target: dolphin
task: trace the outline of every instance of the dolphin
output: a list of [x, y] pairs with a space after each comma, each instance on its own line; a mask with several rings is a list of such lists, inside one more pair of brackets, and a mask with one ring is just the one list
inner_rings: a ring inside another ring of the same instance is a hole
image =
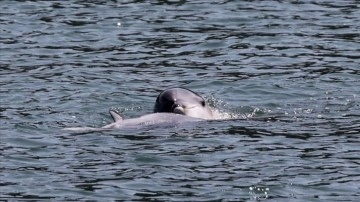
[[122, 128], [137, 128], [141, 127], [164, 126], [176, 126], [180, 124], [198, 122], [213, 119], [212, 111], [208, 105], [202, 97], [194, 92], [184, 88], [175, 88], [170, 88], [160, 93], [157, 97], [154, 108], [154, 113], [149, 114], [136, 118], [128, 119], [124, 120], [119, 113], [114, 110], [110, 110], [109, 112], [115, 122], [100, 128], [84, 127], [65, 128], [64, 131], [81, 132], [104, 131]]

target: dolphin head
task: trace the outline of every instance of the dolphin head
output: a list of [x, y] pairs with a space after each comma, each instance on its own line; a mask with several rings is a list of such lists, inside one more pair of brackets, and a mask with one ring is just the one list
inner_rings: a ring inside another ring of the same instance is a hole
[[206, 119], [210, 119], [213, 117], [212, 112], [208, 105], [202, 97], [196, 93], [190, 90], [183, 88], [170, 88], [160, 93], [156, 100], [154, 108], [155, 113], [159, 112], [163, 112], [180, 114], [192, 117]]

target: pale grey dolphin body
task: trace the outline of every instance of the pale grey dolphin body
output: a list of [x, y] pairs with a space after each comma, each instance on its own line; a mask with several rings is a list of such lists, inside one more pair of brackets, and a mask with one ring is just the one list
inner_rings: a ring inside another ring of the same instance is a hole
[[78, 127], [68, 128], [62, 129], [66, 131], [79, 132], [105, 131], [116, 129], [122, 129], [120, 128], [126, 129], [146, 127], [161, 126], [174, 126], [185, 123], [193, 123], [201, 121], [205, 121], [203, 119], [195, 118], [173, 113], [154, 113], [146, 115], [136, 118], [128, 119], [124, 120], [116, 111], [110, 110], [110, 113], [114, 121], [114, 122], [108, 125], [104, 126], [100, 128], [86, 127]]
[[174, 126], [185, 123], [204, 121], [206, 119], [212, 119], [213, 115], [211, 110], [203, 98], [197, 94], [187, 89], [183, 88], [171, 88], [160, 93], [156, 100], [154, 108], [154, 113], [142, 116], [138, 118], [126, 119], [125, 121], [115, 110], [110, 110], [110, 113], [114, 121], [114, 122], [110, 124], [100, 128], [85, 127], [65, 128], [66, 131], [80, 132], [103, 131], [121, 128], [133, 128], [157, 126]]

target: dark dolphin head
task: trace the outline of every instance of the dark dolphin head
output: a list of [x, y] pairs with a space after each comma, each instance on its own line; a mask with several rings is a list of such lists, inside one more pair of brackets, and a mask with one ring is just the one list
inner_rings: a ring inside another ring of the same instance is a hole
[[202, 97], [196, 93], [190, 90], [183, 88], [176, 87], [178, 88], [170, 88], [160, 93], [156, 100], [154, 108], [155, 113], [161, 112], [174, 113], [181, 114], [197, 118], [210, 119], [213, 117], [212, 112], [208, 105]]

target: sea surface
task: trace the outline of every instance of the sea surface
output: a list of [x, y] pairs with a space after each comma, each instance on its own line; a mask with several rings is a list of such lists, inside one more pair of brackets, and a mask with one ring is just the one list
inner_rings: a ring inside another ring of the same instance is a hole
[[[360, 197], [360, 0], [279, 0], [197, 1], [177, 0], [137, 1], [104, 0], [30, 1], [2, 0], [0, 4], [0, 201], [30, 200], [35, 201], [284, 201], [359, 201]], [[117, 109], [125, 119], [138, 117], [152, 112], [156, 97], [162, 90], [178, 86], [188, 88], [204, 96], [211, 106], [221, 114], [221, 118], [196, 124], [74, 134], [60, 130], [67, 127], [100, 127], [112, 122], [108, 110]]]

